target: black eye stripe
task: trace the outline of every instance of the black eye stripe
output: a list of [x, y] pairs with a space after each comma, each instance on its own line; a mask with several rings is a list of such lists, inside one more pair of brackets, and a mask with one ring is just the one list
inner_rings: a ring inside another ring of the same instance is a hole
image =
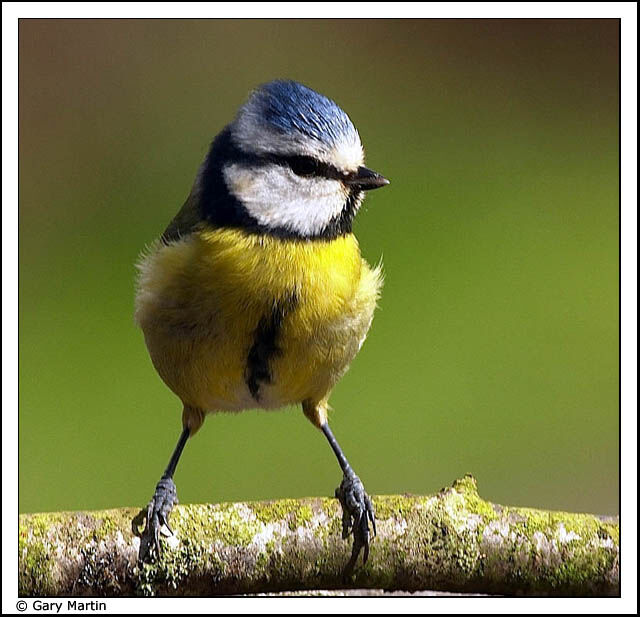
[[274, 158], [274, 162], [289, 167], [296, 175], [322, 177], [329, 179], [342, 180], [346, 176], [336, 168], [329, 164], [309, 156], [278, 156]]
[[296, 175], [305, 176], [310, 176], [318, 174], [320, 167], [319, 161], [309, 156], [297, 156], [293, 157], [290, 157], [287, 164]]
[[233, 148], [228, 157], [229, 162], [238, 162], [255, 166], [262, 166], [272, 164], [276, 164], [290, 169], [297, 175], [304, 177], [320, 177], [328, 179], [343, 181], [349, 178], [352, 174], [345, 174], [334, 166], [310, 156], [299, 155], [255, 154], [251, 154], [243, 152], [236, 148]]

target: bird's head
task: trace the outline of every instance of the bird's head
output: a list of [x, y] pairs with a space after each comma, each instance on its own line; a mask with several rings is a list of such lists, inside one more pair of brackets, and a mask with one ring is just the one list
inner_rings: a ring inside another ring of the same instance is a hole
[[206, 218], [213, 224], [231, 225], [280, 236], [306, 239], [335, 237], [351, 231], [351, 223], [362, 201], [363, 191], [380, 187], [389, 183], [385, 178], [363, 166], [364, 158], [362, 145], [357, 131], [346, 113], [332, 100], [294, 81], [272, 81], [256, 89], [239, 111], [235, 119], [215, 140], [199, 175], [201, 207]]

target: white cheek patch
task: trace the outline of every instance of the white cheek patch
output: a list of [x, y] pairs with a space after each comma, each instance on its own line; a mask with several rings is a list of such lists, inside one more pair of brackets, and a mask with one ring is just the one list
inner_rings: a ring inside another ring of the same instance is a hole
[[228, 189], [243, 205], [247, 211], [259, 224], [271, 228], [284, 228], [305, 236], [313, 236], [319, 234], [329, 222], [341, 213], [348, 197], [347, 191], [339, 181], [324, 178], [296, 176], [290, 169], [279, 165], [267, 165], [256, 168], [248, 168], [238, 164], [224, 166], [223, 173]]

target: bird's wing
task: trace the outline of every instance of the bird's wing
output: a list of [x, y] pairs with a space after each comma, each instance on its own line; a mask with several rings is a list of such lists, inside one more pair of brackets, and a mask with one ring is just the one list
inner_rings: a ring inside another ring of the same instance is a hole
[[174, 242], [189, 235], [198, 229], [202, 222], [198, 201], [193, 190], [179, 211], [166, 228], [161, 237], [162, 241], [166, 244]]

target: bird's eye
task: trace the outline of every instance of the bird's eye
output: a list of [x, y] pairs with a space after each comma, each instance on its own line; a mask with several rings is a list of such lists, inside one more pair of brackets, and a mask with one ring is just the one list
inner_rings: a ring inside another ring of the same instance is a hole
[[317, 160], [311, 157], [303, 156], [298, 156], [294, 157], [291, 157], [288, 162], [291, 169], [296, 175], [303, 176], [310, 176], [317, 173], [319, 164]]

